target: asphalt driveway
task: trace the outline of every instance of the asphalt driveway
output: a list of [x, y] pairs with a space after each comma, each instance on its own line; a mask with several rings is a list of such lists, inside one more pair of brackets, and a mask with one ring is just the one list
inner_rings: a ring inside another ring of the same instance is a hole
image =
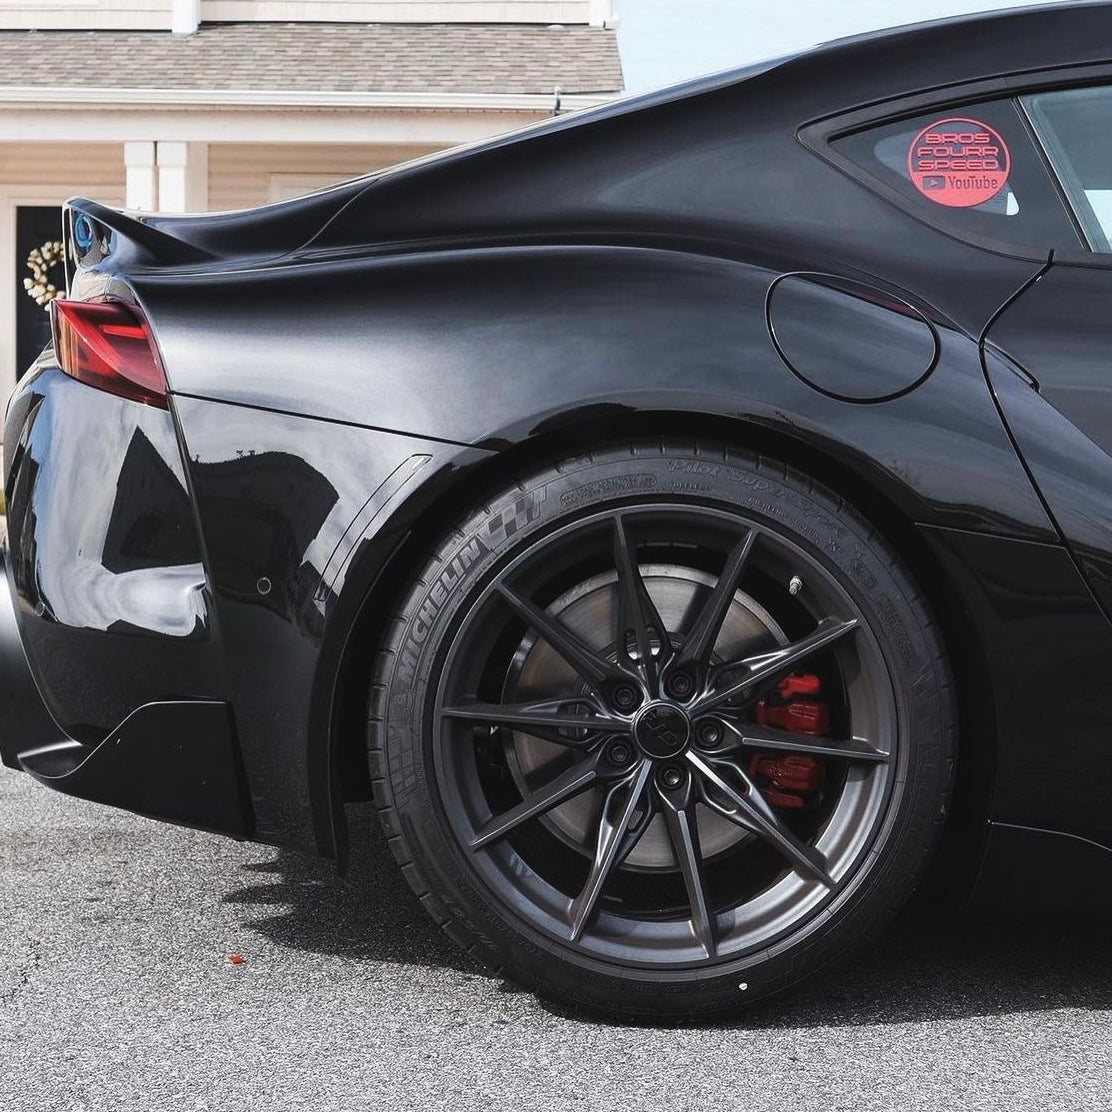
[[0, 1108], [6, 1112], [203, 1110], [494, 1109], [793, 1109], [1056, 1110], [1112, 1108], [1112, 924], [992, 917], [905, 920], [850, 970], [735, 1027], [707, 1029], [623, 1029], [566, 1016], [469, 965], [426, 920], [388, 858], [371, 812], [354, 814], [356, 854], [349, 876], [341, 881], [327, 863], [174, 828], [49, 793], [21, 775], [0, 769]]

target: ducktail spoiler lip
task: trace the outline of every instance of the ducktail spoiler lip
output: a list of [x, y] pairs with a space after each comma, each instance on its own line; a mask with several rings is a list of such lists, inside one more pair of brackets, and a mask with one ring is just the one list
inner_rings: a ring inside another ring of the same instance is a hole
[[72, 263], [81, 266], [94, 264], [111, 255], [115, 261], [140, 266], [165, 265], [184, 265], [209, 261], [216, 256], [142, 218], [85, 198], [74, 198], [65, 204], [63, 219], [63, 231], [66, 248], [67, 269]]
[[370, 179], [355, 179], [313, 194], [243, 211], [195, 214], [126, 212], [80, 196], [66, 202], [63, 223], [68, 269], [152, 269], [195, 266], [234, 260], [266, 260], [289, 256], [313, 240], [320, 230], [370, 185]]

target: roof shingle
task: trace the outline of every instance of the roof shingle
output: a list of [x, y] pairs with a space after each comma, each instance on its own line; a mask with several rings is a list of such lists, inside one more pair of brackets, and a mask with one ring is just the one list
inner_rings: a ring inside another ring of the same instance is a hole
[[151, 31], [0, 31], [0, 85], [11, 86], [341, 92], [414, 92], [544, 94], [559, 86], [565, 94], [617, 93], [623, 86], [615, 31], [579, 26], [378, 24], [244, 23], [203, 25], [193, 36]]

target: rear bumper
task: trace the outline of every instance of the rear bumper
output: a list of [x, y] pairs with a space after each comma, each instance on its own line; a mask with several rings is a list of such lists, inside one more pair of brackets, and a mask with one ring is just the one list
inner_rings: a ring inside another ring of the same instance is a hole
[[221, 655], [213, 624], [201, 545], [171, 413], [96, 391], [61, 374], [46, 354], [17, 388], [5, 424], [5, 487], [8, 505], [8, 543], [0, 601], [0, 758], [57, 790], [177, 823], [248, 838], [253, 825], [228, 699], [222, 685]]
[[88, 745], [67, 737], [49, 714], [35, 684], [21, 644], [11, 592], [8, 588], [6, 535], [0, 531], [0, 759], [7, 767], [25, 771], [47, 786], [64, 793], [130, 810], [144, 815], [239, 838], [250, 837], [252, 820], [229, 708], [222, 702], [196, 701], [152, 703], [137, 710], [99, 744]]
[[199, 537], [172, 418], [168, 412], [118, 398], [67, 378], [45, 357], [20, 384], [9, 406], [4, 439], [10, 580], [18, 629], [28, 664], [49, 713], [65, 735], [86, 745], [98, 744], [136, 709], [152, 702], [192, 698], [226, 701]]
[[[369, 790], [359, 755], [365, 661], [353, 659], [350, 675], [344, 672], [349, 636], [373, 606], [376, 577], [439, 485], [487, 453], [371, 429], [183, 396], [171, 397], [172, 413], [99, 392], [60, 373], [48, 352], [20, 383], [8, 411], [4, 442], [14, 614], [26, 659], [56, 732], [26, 731], [3, 741], [13, 760], [54, 788], [179, 822], [335, 856], [342, 844], [342, 799]], [[167, 736], [169, 718], [186, 715], [190, 725]], [[196, 703], [230, 708], [230, 715], [191, 708]]]
[[29, 669], [17, 628], [15, 610], [8, 587], [6, 530], [0, 517], [0, 762], [12, 768], [19, 769], [18, 752], [22, 749], [49, 744], [56, 741], [62, 733], [47, 711]]
[[41, 783], [64, 793], [133, 811], [154, 818], [240, 838], [251, 835], [251, 822], [228, 707], [220, 702], [186, 701], [148, 704], [132, 714], [100, 744], [91, 747], [69, 738], [19, 752], [19, 765]]

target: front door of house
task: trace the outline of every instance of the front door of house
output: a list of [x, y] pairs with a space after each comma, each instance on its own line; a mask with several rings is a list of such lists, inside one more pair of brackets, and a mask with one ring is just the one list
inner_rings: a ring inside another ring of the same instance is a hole
[[61, 208], [57, 206], [21, 205], [16, 208], [16, 240], [14, 286], [13, 295], [16, 299], [16, 375], [20, 378], [50, 340], [50, 320], [48, 305], [51, 284], [59, 290], [64, 289], [64, 268], [59, 247], [62, 217]]

